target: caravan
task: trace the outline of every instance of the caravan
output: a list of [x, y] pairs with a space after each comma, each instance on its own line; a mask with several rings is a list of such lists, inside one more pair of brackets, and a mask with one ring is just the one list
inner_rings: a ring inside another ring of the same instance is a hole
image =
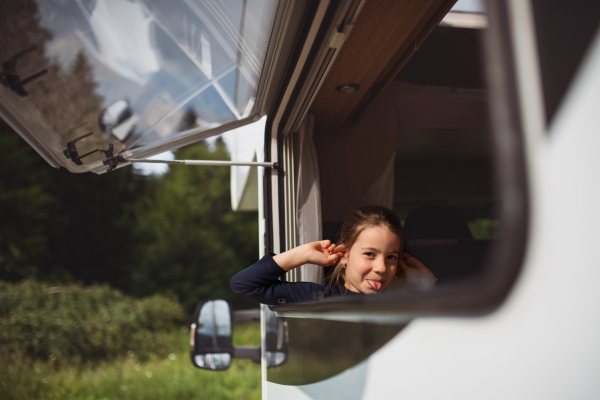
[[[335, 240], [343, 215], [362, 204], [379, 204], [395, 210], [403, 221], [408, 251], [440, 276], [441, 283], [432, 287], [413, 282], [375, 296], [348, 296], [260, 307], [262, 343], [258, 349], [231, 347], [230, 326], [234, 317], [226, 301], [213, 300], [200, 304], [194, 325], [192, 359], [196, 366], [216, 370], [226, 368], [234, 356], [261, 361], [264, 399], [508, 398], [596, 398], [600, 397], [599, 292], [594, 283], [600, 280], [595, 251], [600, 221], [600, 159], [595, 153], [600, 147], [598, 108], [600, 104], [600, 8], [597, 2], [433, 0], [241, 0], [234, 2], [184, 0], [175, 2], [112, 0], [66, 2], [38, 0], [39, 19], [13, 4], [4, 6], [0, 28], [5, 38], [0, 49], [3, 65], [0, 92], [0, 114], [49, 164], [76, 172], [104, 173], [170, 150], [265, 118], [263, 147], [240, 153], [231, 176], [234, 208], [259, 210], [262, 253], [277, 253], [320, 238]], [[86, 55], [98, 86], [93, 97], [83, 82], [70, 82], [51, 69], [42, 74], [38, 66], [50, 57], [61, 63], [79, 53]], [[307, 264], [286, 275], [287, 281], [323, 283], [328, 270]], [[91, 137], [80, 125], [97, 126], [99, 115], [110, 115], [120, 105], [111, 134], [93, 128]], [[80, 101], [57, 103], [43, 93], [61, 93], [77, 84]], [[13, 21], [31, 21], [30, 35], [23, 35]]]

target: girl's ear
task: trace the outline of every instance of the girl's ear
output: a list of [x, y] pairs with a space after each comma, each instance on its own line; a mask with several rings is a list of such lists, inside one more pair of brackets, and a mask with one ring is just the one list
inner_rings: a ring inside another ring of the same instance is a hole
[[344, 255], [342, 257], [339, 262], [345, 265], [347, 265], [348, 259], [349, 250], [347, 249], [344, 250]]

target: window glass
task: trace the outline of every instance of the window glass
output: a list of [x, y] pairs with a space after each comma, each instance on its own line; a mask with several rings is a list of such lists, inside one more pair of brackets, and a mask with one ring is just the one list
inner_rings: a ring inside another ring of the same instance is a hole
[[[78, 156], [97, 149], [106, 150], [112, 145], [114, 154], [130, 150], [137, 152], [190, 135], [188, 131], [201, 132], [251, 116], [263, 74], [266, 52], [275, 22], [279, 0], [228, 1], [202, 0], [159, 1], [155, 0], [83, 0], [69, 1], [47, 0], [6, 3], [0, 16], [0, 36], [9, 39], [0, 41], [0, 60], [10, 70], [6, 85], [0, 86], [0, 102], [9, 114], [16, 115], [31, 134], [54, 154], [57, 160], [73, 171], [81, 172], [101, 167], [106, 156], [98, 151], [82, 159], [67, 159], [63, 153], [67, 143], [90, 131], [94, 134], [77, 142]], [[21, 81], [32, 76], [29, 82]]]

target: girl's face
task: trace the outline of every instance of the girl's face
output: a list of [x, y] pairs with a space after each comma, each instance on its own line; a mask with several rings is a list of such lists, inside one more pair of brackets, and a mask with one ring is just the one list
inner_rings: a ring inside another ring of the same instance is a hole
[[345, 287], [352, 291], [367, 294], [377, 293], [384, 289], [392, 280], [398, 270], [401, 244], [400, 238], [386, 227], [371, 227], [362, 231], [352, 247], [344, 256], [341, 261], [346, 267], [346, 280]]

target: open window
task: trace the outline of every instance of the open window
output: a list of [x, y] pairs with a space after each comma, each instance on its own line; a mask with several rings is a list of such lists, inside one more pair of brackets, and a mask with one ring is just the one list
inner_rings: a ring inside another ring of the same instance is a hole
[[7, 39], [0, 43], [0, 63], [2, 67], [0, 94], [0, 115], [52, 166], [66, 168], [72, 172], [103, 172], [125, 164], [128, 158], [143, 158], [186, 145], [257, 120], [269, 107], [269, 93], [280, 85], [281, 71], [289, 61], [287, 48], [281, 49], [281, 43], [295, 36], [305, 14], [302, 6], [291, 7], [289, 2], [276, 0], [222, 2], [213, 0], [169, 1], [139, 0], [71, 1], [40, 0], [6, 4], [0, 17], [0, 34]]
[[[283, 139], [283, 154], [295, 168], [287, 174], [295, 182], [286, 186], [284, 209], [291, 204], [295, 210], [294, 220], [286, 215], [286, 244], [301, 244], [320, 236], [335, 241], [344, 216], [357, 207], [367, 204], [379, 204], [394, 210], [403, 221], [407, 244], [406, 250], [439, 276], [441, 283], [430, 289], [406, 286], [375, 296], [353, 296], [324, 299], [305, 304], [290, 304], [272, 308], [286, 316], [309, 312], [311, 316], [370, 319], [382, 314], [426, 315], [491, 311], [504, 299], [519, 270], [525, 246], [527, 223], [527, 196], [526, 175], [506, 2], [492, 2], [487, 9], [481, 1], [476, 9], [461, 9], [462, 2], [451, 1], [407, 9], [407, 2], [367, 2], [345, 44], [312, 102], [303, 123]], [[288, 276], [289, 280], [308, 280], [323, 283], [328, 271], [311, 265]], [[407, 19], [412, 25], [398, 23], [395, 32], [384, 31], [387, 19]]]

